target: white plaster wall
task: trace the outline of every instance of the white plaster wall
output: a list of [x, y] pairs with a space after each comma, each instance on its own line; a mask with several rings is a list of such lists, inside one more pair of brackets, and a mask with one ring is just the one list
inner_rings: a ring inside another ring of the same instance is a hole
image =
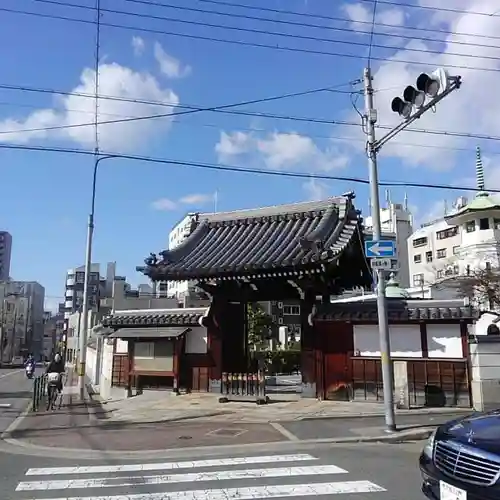
[[495, 342], [493, 343], [470, 344], [470, 358], [472, 370], [472, 379], [476, 381], [486, 381], [490, 380], [499, 382], [500, 378], [500, 342]]
[[128, 342], [124, 340], [120, 339], [116, 339], [116, 353], [119, 354], [124, 354], [128, 353]]
[[[419, 325], [392, 325], [389, 327], [391, 350], [391, 357], [401, 357], [422, 358], [422, 351]], [[359, 351], [359, 356], [369, 356], [376, 357], [380, 356], [379, 335], [378, 325], [354, 325], [354, 347], [355, 351]]]
[[111, 396], [112, 368], [113, 364], [113, 345], [111, 342], [110, 344], [105, 340], [103, 344], [103, 349], [101, 370], [100, 389], [100, 396], [104, 399], [109, 399]]
[[460, 331], [460, 325], [433, 324], [427, 324], [427, 336], [428, 352], [429, 358], [463, 358], [464, 356]]
[[203, 354], [207, 353], [208, 346], [207, 345], [207, 331], [205, 327], [193, 327], [186, 335], [185, 352], [191, 354]]
[[86, 374], [92, 384], [96, 384], [96, 370], [95, 372], [97, 357], [97, 353], [96, 349], [87, 346], [86, 357], [86, 364], [85, 366], [86, 370]]

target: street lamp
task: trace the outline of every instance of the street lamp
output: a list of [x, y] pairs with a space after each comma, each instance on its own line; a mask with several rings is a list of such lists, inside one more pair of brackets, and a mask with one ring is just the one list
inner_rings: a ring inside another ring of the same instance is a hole
[[84, 401], [85, 393], [85, 380], [86, 350], [89, 306], [88, 297], [88, 293], [92, 259], [92, 249], [94, 225], [96, 187], [98, 168], [101, 161], [117, 157], [117, 155], [111, 155], [97, 156], [96, 154], [93, 172], [92, 188], [90, 212], [88, 218], [86, 249], [84, 280], [84, 285], [82, 311], [82, 321], [81, 323], [82, 331], [79, 337], [78, 381], [80, 399]]

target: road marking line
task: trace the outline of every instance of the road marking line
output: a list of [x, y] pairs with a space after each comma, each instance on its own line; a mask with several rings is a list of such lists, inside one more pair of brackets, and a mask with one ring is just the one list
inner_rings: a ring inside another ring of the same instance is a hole
[[290, 467], [276, 468], [235, 470], [202, 472], [183, 474], [157, 475], [150, 476], [110, 477], [44, 481], [19, 482], [16, 491], [53, 490], [121, 487], [141, 485], [151, 485], [185, 483], [192, 483], [200, 481], [222, 481], [252, 479], [265, 479], [270, 478], [327, 475], [348, 473], [347, 471], [334, 465], [325, 465], [321, 466]]
[[289, 440], [292, 441], [299, 441], [299, 438], [283, 426], [280, 424], [276, 422], [270, 422], [270, 426], [272, 427], [280, 433]]
[[28, 476], [41, 475], [93, 474], [102, 473], [127, 472], [139, 472], [159, 470], [191, 469], [205, 467], [219, 467], [240, 465], [285, 462], [296, 462], [317, 460], [317, 458], [307, 454], [291, 454], [288, 455], [253, 456], [190, 461], [159, 463], [131, 464], [117, 465], [93, 466], [62, 467], [56, 468], [31, 468], [24, 474]]
[[12, 371], [5, 374], [0, 375], [0, 379], [10, 376], [14, 374], [19, 373], [23, 370], [20, 369], [19, 369]]
[[291, 497], [342, 494], [369, 493], [383, 492], [387, 490], [376, 484], [369, 481], [347, 481], [343, 482], [334, 482], [310, 484], [280, 485], [217, 489], [151, 493], [103, 496], [79, 497], [66, 497], [47, 499], [45, 500], [122, 500], [126, 498], [126, 500], [211, 500], [216, 499], [233, 500], [251, 500], [268, 498]]

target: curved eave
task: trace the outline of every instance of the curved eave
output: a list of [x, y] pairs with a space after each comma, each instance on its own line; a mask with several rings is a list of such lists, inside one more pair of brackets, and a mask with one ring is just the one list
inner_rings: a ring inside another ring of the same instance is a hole
[[495, 205], [486, 208], [476, 209], [475, 208], [469, 209], [466, 206], [462, 211], [450, 215], [445, 217], [444, 219], [448, 224], [453, 226], [461, 224], [467, 217], [469, 220], [471, 215], [478, 216], [478, 217], [482, 214], [498, 211], [500, 216], [500, 205]]

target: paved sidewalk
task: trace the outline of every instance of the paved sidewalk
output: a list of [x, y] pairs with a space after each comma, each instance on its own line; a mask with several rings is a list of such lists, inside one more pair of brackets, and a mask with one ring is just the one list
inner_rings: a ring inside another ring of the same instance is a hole
[[[136, 422], [140, 423], [153, 422], [164, 422], [197, 419], [237, 423], [289, 422], [307, 419], [338, 418], [351, 418], [384, 415], [384, 409], [382, 403], [319, 401], [312, 399], [301, 399], [290, 401], [278, 401], [259, 406], [251, 402], [240, 402], [218, 403], [219, 396], [210, 394], [190, 394], [177, 396], [167, 392], [151, 391], [135, 397], [101, 401], [101, 416], [109, 422], [117, 423]], [[441, 415], [472, 412], [472, 409], [440, 408], [423, 408], [408, 410], [397, 410], [396, 413], [402, 415], [436, 414]]]

